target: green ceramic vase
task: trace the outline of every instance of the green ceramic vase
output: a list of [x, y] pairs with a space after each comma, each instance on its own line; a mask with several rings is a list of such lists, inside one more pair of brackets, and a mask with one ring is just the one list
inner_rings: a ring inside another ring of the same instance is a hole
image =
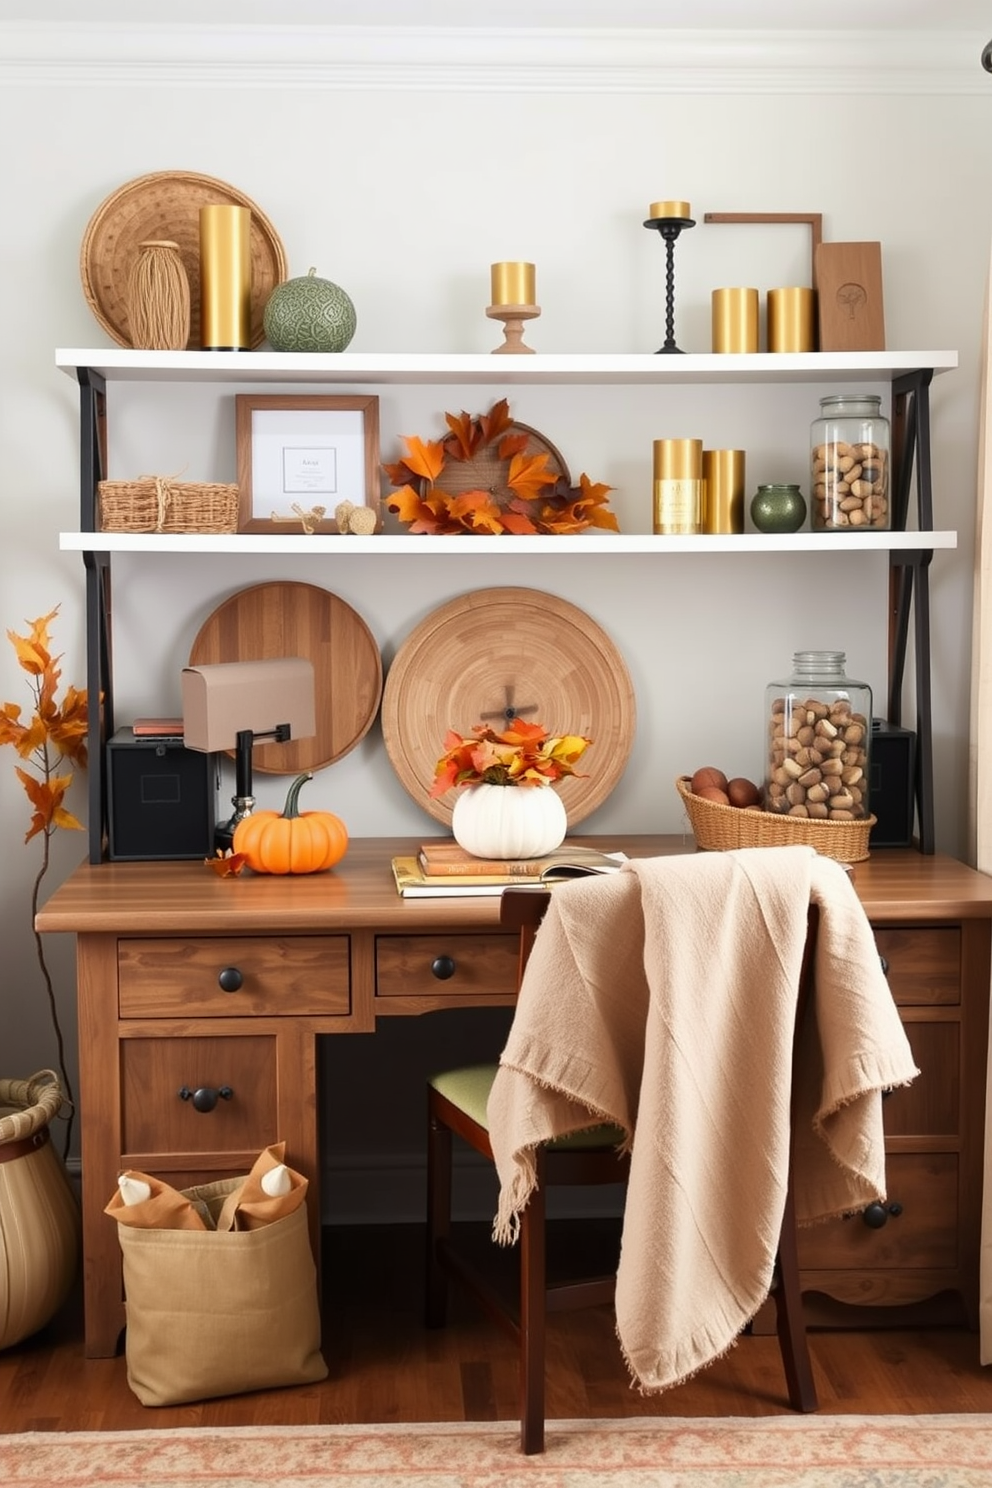
[[799, 486], [794, 484], [760, 484], [750, 504], [750, 514], [755, 527], [759, 532], [767, 534], [792, 533], [799, 530], [806, 518], [807, 506]]

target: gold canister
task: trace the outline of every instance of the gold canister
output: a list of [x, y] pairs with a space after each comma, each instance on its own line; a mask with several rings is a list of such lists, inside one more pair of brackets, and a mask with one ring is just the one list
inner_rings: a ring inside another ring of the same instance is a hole
[[767, 294], [767, 343], [769, 353], [800, 352], [812, 352], [816, 350], [816, 303], [814, 290], [806, 287], [782, 287], [769, 290]]
[[536, 304], [536, 266], [528, 262], [507, 261], [491, 264], [491, 302], [493, 306], [506, 305], [530, 306]]
[[203, 350], [249, 350], [251, 346], [251, 277], [250, 208], [210, 203], [199, 210], [200, 243], [200, 341]]
[[744, 531], [745, 473], [745, 451], [737, 449], [717, 449], [702, 451], [703, 507], [701, 530], [707, 534], [738, 534]]
[[759, 349], [759, 294], [757, 288], [729, 287], [712, 290], [712, 349], [714, 353], [756, 353]]
[[698, 533], [700, 529], [702, 502], [702, 440], [689, 438], [667, 438], [654, 441], [653, 530], [656, 535], [688, 535]]

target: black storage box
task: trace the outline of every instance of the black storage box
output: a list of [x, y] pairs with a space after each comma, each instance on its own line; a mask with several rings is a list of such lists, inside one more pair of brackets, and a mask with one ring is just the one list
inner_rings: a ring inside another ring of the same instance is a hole
[[191, 859], [212, 857], [215, 811], [214, 756], [185, 748], [181, 737], [163, 736], [135, 737], [130, 727], [118, 730], [107, 743], [108, 854], [110, 860], [150, 860]]
[[915, 816], [915, 772], [916, 734], [881, 719], [873, 719], [869, 764], [869, 809], [878, 819], [869, 836], [869, 848], [912, 846]]

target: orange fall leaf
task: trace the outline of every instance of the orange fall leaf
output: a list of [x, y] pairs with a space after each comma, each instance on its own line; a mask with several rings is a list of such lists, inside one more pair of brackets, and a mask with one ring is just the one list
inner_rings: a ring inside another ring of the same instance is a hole
[[408, 452], [403, 461], [416, 474], [433, 482], [444, 468], [444, 452], [442, 443], [438, 441], [424, 442], [416, 436], [407, 436], [405, 440]]

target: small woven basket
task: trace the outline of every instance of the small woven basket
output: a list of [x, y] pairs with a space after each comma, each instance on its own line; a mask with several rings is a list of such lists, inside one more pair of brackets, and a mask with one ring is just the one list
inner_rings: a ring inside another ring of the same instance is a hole
[[239, 497], [238, 484], [180, 483], [168, 477], [142, 477], [134, 481], [103, 481], [98, 484], [98, 518], [100, 532], [141, 533], [232, 533], [237, 530]]
[[824, 821], [795, 817], [754, 809], [744, 809], [709, 801], [692, 793], [690, 777], [682, 776], [676, 782], [698, 846], [708, 850], [729, 850], [738, 848], [806, 845], [814, 847], [818, 853], [844, 863], [864, 862], [869, 856], [869, 835], [877, 819], [873, 816], [855, 821]]

